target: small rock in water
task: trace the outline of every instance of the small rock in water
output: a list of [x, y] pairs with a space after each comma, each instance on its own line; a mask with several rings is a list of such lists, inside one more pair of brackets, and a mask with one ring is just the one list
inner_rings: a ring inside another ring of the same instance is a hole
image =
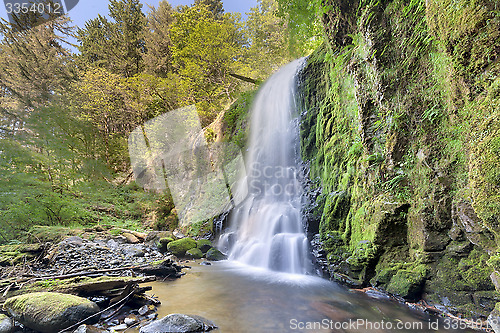
[[95, 327], [95, 326], [88, 325], [82, 324], [84, 325], [80, 325], [73, 333], [108, 333], [109, 331], [100, 329]]
[[379, 299], [387, 299], [391, 298], [387, 295], [383, 293], [376, 290], [371, 289], [367, 291], [366, 292], [365, 294], [371, 297]]
[[158, 314], [156, 313], [151, 313], [153, 314], [149, 314], [148, 316], [145, 317], [150, 320], [152, 319], [156, 319]]
[[0, 333], [9, 333], [13, 332], [14, 328], [13, 322], [12, 322], [11, 318], [8, 317], [2, 314], [0, 314]]
[[138, 312], [140, 315], [144, 315], [149, 311], [149, 307], [146, 305], [142, 306], [138, 311]]
[[211, 265], [213, 265], [211, 263], [207, 261], [204, 261], [199, 264], [201, 265], [208, 265], [206, 266]]
[[139, 332], [142, 333], [163, 333], [176, 332], [180, 333], [197, 332], [207, 332], [218, 327], [215, 324], [207, 319], [199, 316], [195, 316], [180, 314], [170, 314], [163, 318], [155, 321], [141, 328]]
[[132, 314], [130, 315], [124, 319], [124, 323], [129, 326], [135, 324], [138, 320], [136, 316]]

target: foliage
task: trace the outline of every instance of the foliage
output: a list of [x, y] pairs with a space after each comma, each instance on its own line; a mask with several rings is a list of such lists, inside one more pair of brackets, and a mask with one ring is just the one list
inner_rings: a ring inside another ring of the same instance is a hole
[[320, 18], [324, 12], [330, 10], [328, 6], [323, 6], [323, 1], [315, 0], [276, 0], [279, 7], [279, 15], [285, 20], [287, 29], [289, 35], [288, 44], [290, 52], [294, 57], [306, 55], [318, 47], [323, 41], [322, 36], [323, 36]]
[[232, 98], [237, 90], [238, 84], [229, 74], [237, 70], [241, 65], [243, 54], [243, 48], [246, 42], [239, 20], [236, 16], [227, 13], [220, 19], [215, 18], [210, 10], [202, 5], [196, 5], [181, 12], [175, 14], [175, 22], [171, 25], [170, 36], [173, 44], [172, 51], [173, 66], [182, 79], [179, 83], [182, 90], [186, 91], [192, 102], [197, 104], [203, 126], [205, 126], [215, 119], [215, 107]]
[[95, 19], [86, 22], [85, 28], [78, 30], [78, 38], [80, 43], [79, 50], [81, 54], [79, 59], [83, 66], [93, 65], [103, 67], [115, 73], [125, 77], [130, 77], [141, 72], [143, 67], [142, 53], [145, 53], [145, 44], [142, 38], [142, 33], [145, 26], [145, 16], [141, 10], [142, 6], [139, 0], [111, 0], [109, 6], [109, 15], [114, 21], [108, 21], [108, 19], [100, 15]]
[[251, 9], [245, 22], [247, 35], [250, 41], [250, 46], [246, 53], [247, 62], [250, 68], [249, 76], [257, 78], [264, 79], [270, 74], [289, 61], [292, 57], [289, 51], [289, 39], [291, 38], [287, 32], [285, 23], [283, 18], [277, 15], [278, 3], [274, 0], [259, 0], [257, 6]]

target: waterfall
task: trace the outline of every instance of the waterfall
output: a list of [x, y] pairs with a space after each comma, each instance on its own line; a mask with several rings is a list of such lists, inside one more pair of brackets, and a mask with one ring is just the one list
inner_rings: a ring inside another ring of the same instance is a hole
[[299, 59], [285, 66], [268, 80], [259, 91], [252, 107], [251, 116], [249, 145], [246, 157], [246, 183], [248, 195], [244, 201], [234, 209], [231, 216], [230, 229], [220, 237], [219, 248], [228, 253], [229, 259], [250, 265], [266, 268], [271, 270], [291, 273], [304, 274], [310, 271], [309, 245], [302, 222], [301, 206], [302, 188], [300, 178], [300, 149], [298, 113], [295, 106], [296, 74], [305, 60]]

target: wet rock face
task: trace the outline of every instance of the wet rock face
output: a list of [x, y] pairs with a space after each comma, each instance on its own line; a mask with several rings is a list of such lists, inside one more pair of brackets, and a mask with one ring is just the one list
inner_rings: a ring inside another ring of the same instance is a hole
[[[47, 333], [57, 332], [98, 313], [100, 308], [95, 303], [83, 298], [77, 296], [58, 293], [44, 292], [36, 293], [26, 294], [10, 298], [5, 302], [4, 306], [13, 318], [30, 328], [40, 332]], [[91, 323], [96, 323], [100, 317], [96, 316], [91, 321]]]
[[207, 332], [218, 327], [212, 322], [204, 318], [199, 316], [179, 314], [170, 314], [163, 318], [155, 321], [148, 325], [141, 328], [139, 332], [142, 333], [168, 333], [175, 332], [179, 333], [198, 332]]

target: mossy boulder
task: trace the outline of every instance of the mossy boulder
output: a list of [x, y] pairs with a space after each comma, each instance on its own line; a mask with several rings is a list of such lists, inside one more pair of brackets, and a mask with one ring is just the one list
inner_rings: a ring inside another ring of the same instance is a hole
[[402, 269], [397, 272], [391, 279], [387, 287], [387, 291], [392, 294], [400, 296], [408, 300], [418, 300], [421, 295], [427, 274], [427, 266], [421, 264], [414, 267], [406, 269]]
[[212, 248], [212, 243], [210, 240], [206, 239], [201, 239], [197, 241], [197, 248], [200, 249], [202, 253], [205, 253]]
[[167, 247], [169, 243], [175, 240], [173, 237], [162, 237], [164, 238], [160, 238], [157, 244], [158, 249], [161, 253], [165, 253], [167, 251]]
[[191, 258], [194, 259], [199, 259], [203, 257], [203, 253], [200, 249], [196, 248], [194, 248], [187, 251], [186, 252], [186, 256]]
[[[99, 308], [97, 304], [81, 297], [66, 294], [49, 292], [39, 292], [37, 293], [26, 294], [10, 298], [5, 302], [4, 307], [13, 318], [31, 329], [44, 333], [50, 333], [57, 332], [75, 324], [99, 312]], [[97, 323], [99, 317], [97, 316], [91, 319], [89, 324]]]
[[206, 254], [206, 259], [213, 261], [218, 261], [227, 259], [225, 255], [217, 249], [215, 248], [211, 248]]
[[197, 247], [197, 244], [195, 240], [191, 238], [185, 238], [169, 242], [167, 246], [167, 250], [172, 253], [176, 256], [181, 257], [185, 255], [188, 250], [192, 249]]

